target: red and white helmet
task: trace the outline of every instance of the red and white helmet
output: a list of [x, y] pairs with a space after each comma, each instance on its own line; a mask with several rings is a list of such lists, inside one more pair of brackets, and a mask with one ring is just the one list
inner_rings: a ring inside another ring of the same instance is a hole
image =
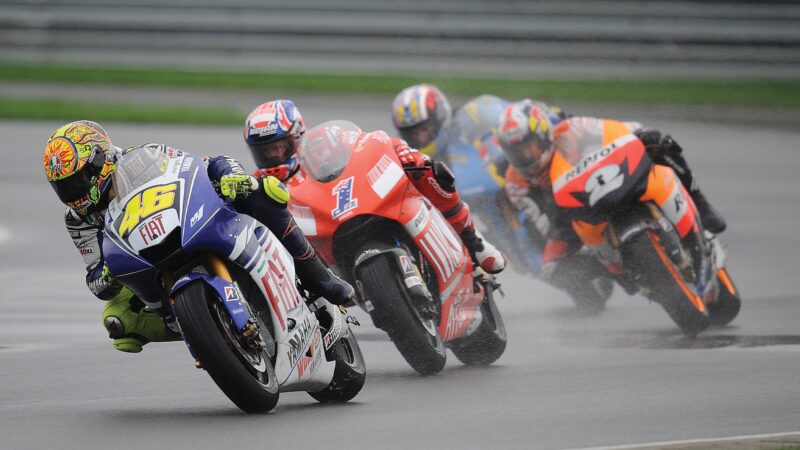
[[302, 115], [291, 100], [276, 100], [261, 104], [248, 115], [244, 128], [244, 138], [251, 152], [257, 166], [262, 174], [275, 176], [282, 181], [286, 181], [299, 169], [296, 152], [301, 147], [306, 129]]
[[537, 175], [548, 165], [552, 155], [551, 142], [552, 125], [549, 118], [546, 107], [528, 99], [509, 104], [503, 111], [498, 119], [494, 132], [510, 164], [524, 174]]

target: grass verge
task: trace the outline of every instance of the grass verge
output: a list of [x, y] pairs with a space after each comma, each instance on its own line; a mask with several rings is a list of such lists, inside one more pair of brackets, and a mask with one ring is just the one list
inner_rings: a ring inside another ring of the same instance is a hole
[[[528, 97], [550, 102], [591, 102], [612, 104], [738, 107], [773, 107], [800, 109], [800, 83], [787, 81], [675, 80], [524, 80], [473, 78], [358, 75], [286, 74], [254, 72], [237, 72], [88, 67], [7, 63], [0, 62], [0, 81], [117, 86], [149, 86], [206, 89], [232, 89], [254, 91], [272, 91], [386, 95], [389, 99], [406, 86], [424, 82], [437, 83], [448, 95], [468, 97], [488, 92], [511, 99]], [[90, 117], [94, 120], [142, 123], [203, 124], [240, 124], [243, 119], [242, 113], [228, 109], [175, 106], [141, 106], [118, 104], [79, 102], [56, 99], [0, 98], [0, 119], [73, 120], [77, 117]]]

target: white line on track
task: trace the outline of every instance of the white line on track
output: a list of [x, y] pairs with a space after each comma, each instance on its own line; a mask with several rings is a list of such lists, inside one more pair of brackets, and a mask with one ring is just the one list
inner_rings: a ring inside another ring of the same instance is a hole
[[680, 445], [702, 444], [706, 443], [711, 444], [737, 441], [787, 437], [791, 436], [796, 437], [800, 443], [800, 431], [767, 434], [745, 435], [720, 438], [713, 438], [689, 440], [682, 440], [646, 443], [611, 446], [593, 447], [581, 448], [575, 450], [609, 450], [632, 449], [646, 448], [665, 447]]

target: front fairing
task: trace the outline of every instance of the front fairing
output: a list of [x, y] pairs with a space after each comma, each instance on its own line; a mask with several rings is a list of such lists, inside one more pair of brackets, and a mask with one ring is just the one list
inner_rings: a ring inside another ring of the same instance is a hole
[[158, 303], [164, 294], [159, 275], [159, 265], [177, 253], [190, 254], [201, 251], [210, 251], [223, 255], [229, 255], [235, 242], [231, 237], [237, 235], [240, 227], [237, 213], [221, 201], [209, 180], [204, 163], [200, 158], [188, 154], [169, 159], [162, 174], [137, 186], [126, 196], [114, 199], [106, 212], [103, 247], [105, 261], [114, 277], [132, 289], [140, 298], [149, 303]]

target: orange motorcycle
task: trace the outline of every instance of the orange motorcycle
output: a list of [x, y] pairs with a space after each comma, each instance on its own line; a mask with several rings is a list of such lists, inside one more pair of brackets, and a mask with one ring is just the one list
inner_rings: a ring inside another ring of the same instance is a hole
[[297, 222], [322, 257], [357, 288], [358, 305], [369, 313], [376, 327], [386, 331], [406, 361], [420, 374], [433, 374], [442, 370], [446, 361], [446, 348], [450, 348], [459, 360], [468, 365], [489, 365], [500, 357], [506, 348], [506, 333], [503, 321], [493, 299], [494, 290], [499, 286], [493, 277], [474, 265], [464, 244], [442, 215], [409, 181], [387, 134], [380, 131], [365, 134], [354, 124], [344, 121], [330, 121], [308, 131], [306, 144], [299, 154], [302, 170], [289, 181], [291, 196], [290, 209]]
[[[725, 254], [718, 237], [704, 231], [693, 202], [671, 168], [654, 163], [645, 151], [643, 143], [633, 135], [625, 133], [610, 142], [603, 142], [602, 132], [573, 135], [566, 133], [555, 140], [550, 176], [556, 203], [570, 217], [572, 225], [585, 246], [599, 259], [614, 278], [629, 293], [639, 293], [660, 304], [686, 335], [693, 336], [712, 325], [724, 325], [733, 320], [739, 312], [741, 301], [737, 290], [724, 264]], [[614, 125], [611, 121], [605, 121], [606, 128]]]

